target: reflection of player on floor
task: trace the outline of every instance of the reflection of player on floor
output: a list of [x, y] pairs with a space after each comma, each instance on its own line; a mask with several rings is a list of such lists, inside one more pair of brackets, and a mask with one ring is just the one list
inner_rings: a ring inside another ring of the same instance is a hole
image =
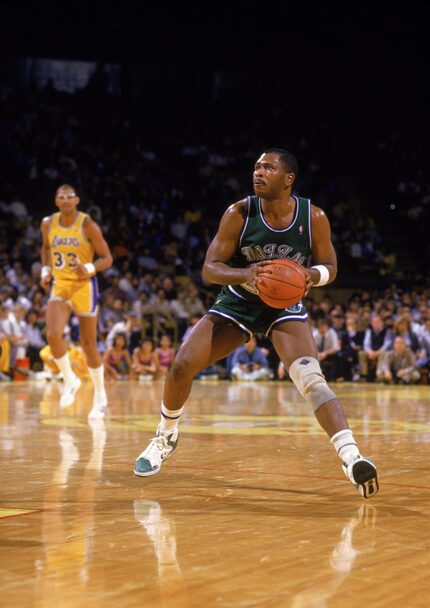
[[288, 604], [289, 608], [327, 607], [334, 604], [331, 601], [339, 591], [346, 578], [353, 572], [357, 558], [368, 550], [375, 542], [373, 535], [377, 517], [376, 509], [368, 503], [362, 503], [354, 516], [349, 519], [342, 529], [340, 539], [332, 551], [329, 561], [325, 558], [320, 564], [317, 554], [314, 559], [315, 569], [318, 573], [318, 580], [307, 580], [305, 588], [294, 596]]
[[263, 333], [269, 338], [299, 391], [312, 408], [318, 421], [329, 437], [343, 463], [344, 472], [365, 498], [374, 495], [378, 489], [376, 468], [369, 460], [361, 456], [341, 406], [332, 390], [328, 386], [319, 366], [317, 349], [307, 318], [306, 308], [303, 302], [287, 309], [273, 309], [264, 304], [258, 296], [256, 289], [259, 274], [268, 268], [267, 260], [281, 258], [293, 259], [304, 266], [311, 254], [317, 265], [306, 269], [307, 289], [334, 281], [337, 271], [337, 259], [331, 240], [329, 223], [324, 212], [306, 199], [290, 194], [299, 168], [293, 155], [284, 150], [272, 149], [262, 154], [254, 168], [254, 185], [255, 195], [231, 205], [225, 212], [216, 235], [208, 249], [203, 269], [203, 276], [206, 281], [223, 286], [214, 304], [196, 326], [179, 350], [165, 383], [160, 423], [156, 435], [136, 460], [135, 473], [141, 477], [157, 473], [163, 460], [172, 454], [178, 443], [178, 424], [195, 375], [201, 370], [232, 352], [254, 333]]
[[161, 602], [156, 605], [164, 606], [171, 605], [174, 597], [174, 608], [188, 608], [191, 604], [186, 581], [182, 573], [177, 557], [176, 534], [175, 519], [162, 510], [160, 504], [156, 501], [145, 499], [135, 499], [134, 504], [134, 510], [135, 518], [145, 530], [153, 545], [158, 566], [158, 575], [160, 587]]
[[[98, 225], [87, 215], [76, 209], [80, 201], [71, 185], [62, 185], [56, 192], [55, 204], [60, 211], [42, 220], [41, 227], [43, 242], [41, 250], [42, 269], [41, 284], [45, 289], [51, 288], [46, 317], [48, 341], [57, 365], [64, 376], [64, 387], [60, 402], [62, 408], [70, 406], [73, 402], [81, 381], [73, 372], [67, 352], [67, 345], [63, 336], [64, 328], [72, 310], [79, 318], [80, 337], [89, 367], [89, 372], [95, 388], [91, 417], [104, 417], [107, 401], [104, 385], [104, 372], [101, 357], [97, 350], [97, 312], [98, 290], [96, 273], [110, 267], [112, 263], [111, 253]], [[100, 257], [93, 263], [94, 252]]]

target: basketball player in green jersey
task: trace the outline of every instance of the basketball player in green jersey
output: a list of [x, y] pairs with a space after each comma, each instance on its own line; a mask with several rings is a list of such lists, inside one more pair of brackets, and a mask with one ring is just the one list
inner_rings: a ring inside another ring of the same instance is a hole
[[331, 239], [329, 222], [324, 212], [307, 199], [292, 195], [292, 188], [299, 168], [294, 156], [286, 150], [273, 148], [265, 151], [256, 162], [253, 175], [255, 195], [230, 205], [223, 216], [216, 235], [208, 249], [203, 268], [203, 278], [208, 282], [223, 286], [215, 302], [182, 345], [166, 378], [160, 420], [155, 436], [136, 460], [134, 472], [139, 476], [148, 476], [158, 472], [163, 461], [173, 453], [178, 443], [178, 424], [195, 375], [208, 366], [225, 357], [242, 344], [254, 333], [266, 333], [300, 393], [312, 408], [319, 423], [326, 432], [341, 459], [345, 474], [365, 498], [375, 495], [378, 490], [376, 466], [367, 458], [361, 456], [340, 404], [326, 382], [319, 365], [316, 345], [308, 322], [306, 309], [303, 302], [285, 310], [274, 309], [263, 303], [257, 295], [258, 275], [269, 268], [268, 261], [281, 258], [293, 259], [304, 266], [311, 255], [315, 265], [305, 269], [307, 277], [307, 289], [327, 284], [335, 279], [337, 271], [337, 258]]

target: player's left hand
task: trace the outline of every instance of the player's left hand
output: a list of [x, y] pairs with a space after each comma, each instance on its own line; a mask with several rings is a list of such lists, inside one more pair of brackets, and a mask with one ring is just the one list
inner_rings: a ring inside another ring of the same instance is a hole
[[78, 277], [78, 278], [83, 279], [87, 278], [90, 276], [87, 270], [83, 264], [79, 264], [75, 266], [75, 271]]
[[313, 286], [314, 284], [312, 280], [311, 273], [308, 269], [304, 268], [302, 269], [304, 270], [306, 277], [306, 289], [304, 295], [306, 297], [309, 291]]

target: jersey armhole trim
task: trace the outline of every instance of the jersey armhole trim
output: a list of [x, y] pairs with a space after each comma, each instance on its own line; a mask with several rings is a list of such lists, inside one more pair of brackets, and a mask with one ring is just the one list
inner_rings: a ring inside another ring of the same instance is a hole
[[80, 228], [80, 232], [83, 239], [85, 241], [88, 243], [90, 243], [90, 241], [86, 235], [84, 229], [84, 223], [87, 217], [89, 217], [89, 215], [83, 212], [79, 212], [81, 213]]
[[250, 214], [251, 198], [249, 195], [247, 198], [247, 216], [246, 218], [240, 234], [238, 247], [241, 247], [242, 241], [242, 239], [248, 224]]
[[45, 217], [49, 220], [48, 225], [47, 236], [49, 240], [49, 237], [50, 233], [54, 226], [55, 222], [56, 213], [54, 213]]
[[311, 251], [312, 245], [312, 224], [311, 205], [311, 201], [312, 200], [308, 199], [308, 221], [309, 227], [308, 225], [309, 231], [309, 247]]

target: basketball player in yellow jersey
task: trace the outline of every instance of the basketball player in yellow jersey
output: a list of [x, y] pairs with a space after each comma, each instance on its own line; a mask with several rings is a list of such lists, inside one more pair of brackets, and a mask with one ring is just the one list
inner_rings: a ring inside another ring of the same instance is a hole
[[[101, 357], [97, 349], [97, 314], [98, 292], [96, 273], [108, 269], [112, 263], [111, 253], [99, 227], [88, 215], [76, 210], [80, 200], [72, 186], [62, 184], [56, 192], [55, 203], [60, 211], [43, 219], [41, 223], [42, 240], [41, 257], [42, 266], [41, 284], [44, 289], [50, 289], [46, 317], [48, 341], [55, 361], [64, 375], [64, 387], [59, 406], [65, 408], [71, 406], [81, 382], [72, 370], [63, 333], [66, 324], [72, 311], [78, 316], [81, 342], [86, 356], [90, 375], [94, 385], [94, 395], [90, 418], [103, 418], [106, 411], [107, 399], [104, 384], [104, 369]], [[99, 257], [93, 262], [94, 253]]]

